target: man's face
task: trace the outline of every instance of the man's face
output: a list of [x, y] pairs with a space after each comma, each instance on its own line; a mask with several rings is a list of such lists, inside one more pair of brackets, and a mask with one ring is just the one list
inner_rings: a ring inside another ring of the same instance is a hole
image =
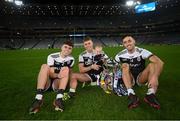
[[128, 51], [132, 51], [135, 47], [135, 40], [131, 37], [127, 36], [129, 37], [125, 37], [123, 40], [123, 45]]
[[84, 48], [88, 51], [92, 51], [93, 49], [93, 44], [92, 40], [87, 40], [89, 41], [85, 41], [84, 44]]
[[61, 48], [61, 53], [65, 56], [67, 56], [71, 54], [72, 52], [72, 46], [70, 46], [66, 44], [64, 44]]

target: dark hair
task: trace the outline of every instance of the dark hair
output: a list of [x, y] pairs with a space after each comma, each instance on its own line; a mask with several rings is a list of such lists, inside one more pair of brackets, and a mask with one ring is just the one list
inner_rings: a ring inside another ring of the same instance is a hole
[[74, 47], [74, 43], [73, 45], [72, 41], [68, 40], [63, 43], [63, 44], [70, 45], [68, 46]]
[[88, 36], [84, 38], [83, 42], [85, 42], [91, 40], [92, 40], [92, 38]]
[[124, 39], [128, 37], [129, 38], [135, 41], [136, 41], [135, 38], [130, 35], [129, 36], [125, 36], [122, 40], [123, 43]]
[[122, 37], [122, 42], [126, 37], [130, 37], [135, 40], [135, 38], [130, 34]]

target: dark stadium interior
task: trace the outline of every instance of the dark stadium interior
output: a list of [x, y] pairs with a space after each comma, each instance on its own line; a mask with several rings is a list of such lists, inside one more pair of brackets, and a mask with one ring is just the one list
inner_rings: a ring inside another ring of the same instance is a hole
[[[156, 10], [151, 12], [137, 14], [132, 7], [125, 6], [125, 0], [24, 0], [22, 6], [18, 6], [5, 0], [0, 0], [0, 49], [11, 48], [46, 48], [50, 45], [55, 48], [65, 40], [65, 39], [70, 38], [75, 42], [77, 46], [82, 44], [82, 39], [85, 35], [93, 37], [96, 42], [100, 42], [104, 45], [112, 45], [112, 46], [120, 44], [121, 38], [126, 35], [132, 35], [136, 38], [139, 43], [146, 43], [173, 44], [180, 43], [180, 39], [179, 35], [180, 29], [180, 0], [141, 0], [141, 3], [156, 2]], [[74, 35], [80, 34], [83, 36], [74, 37]]]

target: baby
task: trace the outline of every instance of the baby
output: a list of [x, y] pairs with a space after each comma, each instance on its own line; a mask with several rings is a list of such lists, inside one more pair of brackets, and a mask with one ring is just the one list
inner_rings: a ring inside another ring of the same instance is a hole
[[109, 74], [108, 70], [106, 68], [105, 64], [108, 58], [108, 56], [104, 53], [103, 48], [101, 45], [96, 45], [95, 48], [94, 52], [95, 54], [93, 60], [94, 63], [101, 66], [97, 73], [101, 73], [101, 77], [99, 81], [98, 79], [99, 84], [97, 85], [100, 85], [102, 89], [106, 92], [105, 93], [109, 94], [111, 93], [109, 89], [109, 84], [110, 84], [112, 79], [110, 75]]

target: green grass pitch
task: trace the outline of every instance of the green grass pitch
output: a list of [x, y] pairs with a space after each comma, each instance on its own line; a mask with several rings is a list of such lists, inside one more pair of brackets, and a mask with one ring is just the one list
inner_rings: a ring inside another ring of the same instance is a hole
[[[78, 120], [89, 120], [87, 119], [96, 120], [106, 120], [133, 119], [160, 120], [171, 119], [173, 120], [180, 119], [180, 97], [179, 93], [180, 85], [180, 45], [145, 45], [140, 47], [146, 48], [154, 53], [160, 57], [165, 63], [163, 72], [159, 80], [159, 84], [160, 83], [157, 95], [159, 100], [161, 104], [161, 110], [156, 110], [150, 107], [142, 101], [146, 92], [146, 87], [139, 88], [137, 87], [134, 89], [141, 100], [141, 103], [139, 107], [130, 111], [127, 107], [127, 97], [119, 97], [113, 94], [112, 95], [108, 95], [103, 92], [103, 90], [97, 87], [87, 87], [83, 88], [78, 87], [77, 94], [75, 98], [66, 102], [65, 103], [65, 111], [61, 113], [62, 112], [55, 112], [52, 103], [55, 98], [56, 94], [53, 92], [49, 92], [45, 93], [44, 98], [44, 103], [39, 113], [35, 115], [28, 115], [29, 106], [30, 106], [35, 95], [36, 87], [36, 80], [40, 67], [42, 63], [46, 63], [47, 55], [53, 52], [57, 52], [59, 49], [45, 50], [46, 49], [38, 50], [5, 50], [0, 51], [0, 119], [4, 119], [9, 120], [13, 119], [20, 120], [36, 120], [45, 119], [54, 120], [52, 119], [61, 120], [73, 119]], [[109, 48], [103, 48], [108, 55], [108, 56], [113, 57], [124, 48], [118, 47]], [[75, 48], [73, 52], [73, 56], [75, 57], [76, 61], [74, 68], [74, 71], [78, 72], [78, 56], [84, 48]]]

